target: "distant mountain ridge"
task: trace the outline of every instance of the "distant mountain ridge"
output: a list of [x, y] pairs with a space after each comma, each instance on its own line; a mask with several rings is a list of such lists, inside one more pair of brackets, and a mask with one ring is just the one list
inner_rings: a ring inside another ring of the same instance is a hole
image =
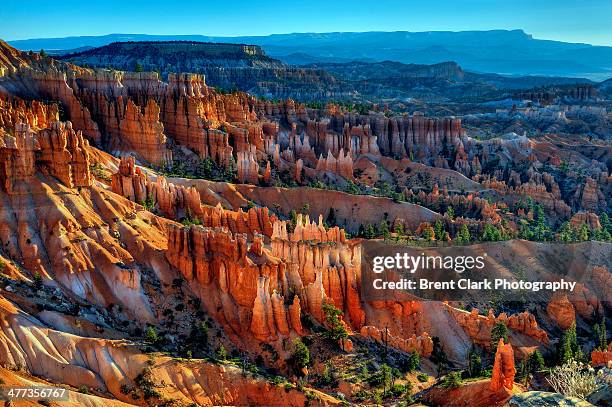
[[189, 41], [131, 41], [127, 42], [115, 42], [101, 47], [88, 49], [81, 51], [59, 56], [59, 59], [74, 60], [101, 68], [107, 64], [125, 70], [131, 70], [137, 61], [144, 70], [157, 70], [166, 66], [174, 67], [174, 71], [187, 72], [196, 72], [203, 67], [241, 67], [246, 66], [268, 68], [284, 68], [285, 64], [266, 55], [260, 46], [234, 43], [220, 43]]
[[433, 101], [454, 100], [479, 100], [509, 95], [515, 89], [526, 90], [534, 86], [590, 83], [587, 79], [559, 77], [515, 77], [467, 72], [456, 62], [448, 61], [435, 64], [406, 64], [392, 61], [372, 62], [357, 61], [343, 62], [322, 62], [299, 66], [288, 65], [277, 59], [267, 56], [260, 46], [231, 43], [206, 43], [189, 40], [173, 41], [139, 41], [119, 42], [55, 57], [61, 60], [85, 67], [108, 68], [126, 71], [138, 70], [159, 72], [165, 79], [169, 73], [184, 72], [205, 74], [207, 84], [224, 89], [237, 89], [268, 98], [291, 98], [302, 101], [351, 100], [377, 102], [384, 99], [397, 99], [406, 100], [410, 98]]
[[[410, 64], [434, 64], [447, 61], [455, 61], [466, 70], [481, 72], [492, 72], [511, 75], [581, 76], [596, 80], [604, 80], [612, 76], [612, 47], [536, 39], [521, 30], [494, 30], [490, 31], [434, 32], [360, 32], [308, 33], [276, 34], [265, 36], [219, 37], [197, 35], [170, 35], [114, 34], [99, 36], [36, 39], [9, 41], [11, 45], [23, 50], [47, 49], [51, 50], [72, 49], [89, 46], [97, 47], [118, 41], [136, 41], [179, 40], [213, 42], [246, 43], [261, 46], [268, 56], [282, 60], [286, 59], [292, 63], [343, 62], [350, 60], [394, 61]], [[299, 56], [310, 59], [300, 61]]]
[[287, 65], [276, 59], [267, 56], [260, 46], [246, 44], [201, 42], [190, 40], [179, 40], [163, 41], [139, 41], [117, 42], [79, 52], [56, 56], [56, 58], [82, 66], [100, 68], [109, 68], [126, 71], [142, 70], [159, 72], [165, 79], [169, 73], [192, 73], [203, 74], [208, 85], [228, 90], [238, 89], [259, 96], [274, 98], [292, 98], [305, 100], [320, 99], [326, 95], [331, 98], [342, 98], [346, 96], [342, 87], [338, 87], [336, 79], [323, 70], [303, 68]]
[[418, 64], [408, 64], [392, 61], [373, 62], [351, 61], [350, 62], [334, 63], [313, 63], [302, 66], [306, 68], [323, 69], [333, 74], [341, 75], [346, 79], [355, 81], [360, 80], [371, 80], [394, 77], [409, 76], [415, 78], [432, 78], [445, 79], [455, 81], [462, 81], [466, 74], [458, 63], [449, 61], [430, 65]]

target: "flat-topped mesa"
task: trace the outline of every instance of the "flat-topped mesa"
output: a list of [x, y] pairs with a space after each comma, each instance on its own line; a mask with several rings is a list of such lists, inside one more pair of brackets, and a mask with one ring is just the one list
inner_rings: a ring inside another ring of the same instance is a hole
[[514, 359], [514, 352], [512, 347], [509, 343], [505, 345], [503, 338], [500, 337], [496, 352], [495, 357], [490, 384], [490, 389], [496, 393], [504, 388], [512, 390], [514, 383], [515, 372], [516, 374]]
[[477, 344], [482, 346], [489, 347], [491, 339], [491, 330], [496, 323], [504, 323], [509, 328], [517, 332], [531, 337], [544, 344], [548, 344], [548, 337], [545, 331], [538, 327], [537, 323], [534, 316], [528, 312], [524, 312], [512, 315], [508, 317], [506, 313], [500, 313], [496, 318], [492, 310], [489, 310], [488, 316], [480, 315], [477, 308], [469, 312], [457, 309], [446, 304], [447, 309], [472, 340]]
[[83, 137], [81, 132], [75, 132], [70, 122], [52, 122], [49, 129], [43, 129], [37, 133], [31, 129], [29, 125], [21, 123], [14, 126], [14, 137], [0, 128], [0, 180], [4, 191], [8, 193], [16, 192], [16, 187], [27, 185], [27, 181], [38, 171], [56, 178], [69, 188], [90, 186], [92, 181], [90, 173], [89, 162], [88, 142]]
[[408, 338], [404, 338], [400, 336], [396, 336], [386, 333], [384, 329], [379, 329], [375, 326], [365, 326], [361, 327], [360, 335], [366, 338], [372, 339], [381, 344], [385, 344], [392, 347], [408, 353], [415, 351], [420, 355], [424, 357], [429, 357], [433, 350], [433, 339], [425, 332], [418, 336], [414, 334]]

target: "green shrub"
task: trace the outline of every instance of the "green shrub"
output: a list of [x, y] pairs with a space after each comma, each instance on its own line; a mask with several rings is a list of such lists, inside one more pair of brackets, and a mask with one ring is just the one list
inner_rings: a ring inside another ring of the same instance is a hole
[[445, 388], [453, 389], [459, 387], [461, 383], [461, 372], [450, 372], [445, 376], [441, 382], [441, 385]]
[[159, 342], [159, 337], [154, 327], [148, 327], [145, 332], [145, 340], [150, 344], [155, 344]]
[[300, 338], [296, 338], [293, 342], [292, 347], [293, 347], [292, 352], [290, 358], [290, 364], [292, 364], [297, 371], [301, 371], [301, 369], [307, 367], [310, 362], [310, 352], [308, 348], [302, 341]]
[[390, 390], [394, 397], [398, 397], [407, 392], [409, 392], [412, 390], [412, 386], [410, 382], [405, 383], [407, 384], [397, 384], [397, 383], [392, 386]]

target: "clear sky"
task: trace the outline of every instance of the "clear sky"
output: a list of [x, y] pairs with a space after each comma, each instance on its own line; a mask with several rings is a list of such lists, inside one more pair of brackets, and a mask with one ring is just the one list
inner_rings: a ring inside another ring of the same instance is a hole
[[275, 33], [348, 31], [446, 31], [508, 29], [522, 29], [536, 38], [606, 45], [612, 45], [612, 0], [371, 0], [367, 1], [357, 0], [198, 0], [52, 0], [0, 0], [0, 38], [5, 40], [124, 33], [163, 34], [197, 34], [219, 36], [264, 35]]

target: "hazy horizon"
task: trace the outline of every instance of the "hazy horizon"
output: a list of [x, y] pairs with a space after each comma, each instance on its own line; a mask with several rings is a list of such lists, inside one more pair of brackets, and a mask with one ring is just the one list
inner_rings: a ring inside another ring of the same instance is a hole
[[539, 37], [521, 28], [509, 29], [494, 29], [472, 30], [431, 30], [421, 31], [399, 30], [389, 30], [345, 31], [307, 31], [277, 32], [268, 34], [250, 35], [223, 35], [203, 33], [171, 33], [165, 34], [146, 32], [109, 32], [104, 34], [92, 35], [88, 34], [51, 37], [35, 37], [14, 39], [0, 38], [7, 42], [54, 39], [90, 37], [101, 37], [117, 35], [124, 35], [128, 36], [133, 35], [160, 36], [199, 36], [217, 38], [263, 37], [289, 35], [295, 35], [312, 34], [319, 35], [341, 33], [352, 33], [356, 34], [373, 33], [395, 33], [399, 32], [414, 33], [461, 33], [468, 32], [521, 31], [536, 40], [553, 41], [563, 42], [575, 44], [582, 44], [596, 46], [607, 46], [612, 47], [612, 43], [603, 45], [579, 41], [566, 41], [555, 39]]
[[157, 0], [124, 2], [110, 0], [85, 5], [75, 0], [64, 1], [60, 4], [37, 1], [26, 3], [14, 0], [4, 1], [0, 14], [3, 24], [0, 28], [0, 38], [9, 41], [33, 39], [108, 35], [115, 33], [139, 33], [153, 35], [199, 35], [221, 37], [264, 36], [277, 34], [351, 32], [407, 32], [521, 30], [537, 39], [608, 46], [612, 46], [612, 30], [601, 27], [612, 27], [612, 2], [600, 0], [578, 2], [567, 0], [544, 0], [537, 2], [522, 0], [511, 2], [483, 0], [456, 1], [446, 0], [426, 3], [418, 1], [384, 0], [375, 7], [366, 2], [314, 0], [306, 3], [269, 0], [254, 2], [235, 0], [231, 6], [210, 1], [199, 2], [188, 0], [181, 2], [181, 7], [169, 8], [166, 3]]

